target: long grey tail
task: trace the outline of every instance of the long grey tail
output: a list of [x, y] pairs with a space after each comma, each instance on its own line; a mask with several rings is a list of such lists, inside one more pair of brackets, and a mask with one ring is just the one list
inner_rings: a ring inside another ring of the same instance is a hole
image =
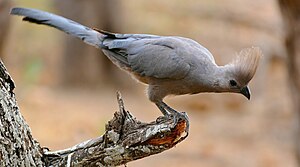
[[67, 32], [66, 33], [79, 38], [85, 42], [86, 43], [92, 45], [96, 47], [101, 48], [104, 35], [88, 27], [82, 25], [78, 23], [60, 16], [50, 13], [34, 9], [24, 8], [12, 8], [10, 14], [15, 15], [25, 16], [23, 20], [38, 24], [42, 24], [50, 26], [58, 29], [62, 31]]

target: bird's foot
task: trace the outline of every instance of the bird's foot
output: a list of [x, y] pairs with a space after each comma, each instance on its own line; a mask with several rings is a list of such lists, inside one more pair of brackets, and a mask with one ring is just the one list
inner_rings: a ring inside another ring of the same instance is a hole
[[166, 103], [162, 102], [156, 105], [158, 106], [158, 107], [164, 115], [164, 116], [168, 117], [172, 117], [174, 119], [173, 123], [174, 121], [174, 126], [180, 121], [185, 121], [186, 126], [185, 128], [186, 136], [184, 137], [187, 137], [189, 133], [188, 130], [189, 132], [189, 119], [186, 113], [187, 112], [179, 112], [167, 105]]
[[189, 125], [190, 127], [189, 123], [189, 119], [188, 116], [186, 112], [179, 112], [175, 110], [173, 110], [177, 112], [171, 112], [173, 113], [169, 116], [172, 116], [174, 120], [174, 125], [175, 125], [180, 121], [184, 121], [185, 123], [185, 127], [186, 125], [185, 130], [185, 134], [186, 132], [185, 139], [189, 134]]

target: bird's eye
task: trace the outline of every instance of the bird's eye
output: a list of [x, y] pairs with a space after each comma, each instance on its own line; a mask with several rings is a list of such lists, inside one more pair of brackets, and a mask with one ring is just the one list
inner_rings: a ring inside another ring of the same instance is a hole
[[234, 87], [237, 86], [237, 82], [234, 80], [230, 80], [230, 86]]

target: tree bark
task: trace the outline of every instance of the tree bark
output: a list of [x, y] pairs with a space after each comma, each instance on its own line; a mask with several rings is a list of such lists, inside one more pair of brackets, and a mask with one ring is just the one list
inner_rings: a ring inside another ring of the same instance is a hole
[[300, 165], [300, 47], [299, 49], [300, 43], [300, 0], [278, 0], [283, 17], [285, 32], [286, 30], [285, 43], [287, 54], [287, 64], [289, 77], [289, 81], [294, 103], [294, 107], [296, 111], [297, 115], [297, 131], [296, 144], [297, 148], [296, 153], [299, 167]]
[[182, 141], [188, 136], [189, 122], [187, 115], [184, 113], [177, 117], [171, 116], [161, 116], [154, 121], [149, 123], [143, 123], [132, 116], [124, 107], [123, 100], [118, 92], [119, 111], [115, 112], [114, 117], [106, 124], [105, 134], [99, 137], [81, 143], [67, 149], [56, 151], [50, 151], [45, 148], [41, 148], [38, 142], [33, 138], [29, 127], [23, 118], [18, 107], [13, 91], [15, 87], [14, 83], [1, 61], [0, 62], [0, 125], [0, 166], [90, 166], [116, 166], [124, 164], [134, 160], [143, 158], [151, 155], [160, 153], [173, 147], [177, 144]]
[[0, 166], [43, 166], [42, 157], [43, 157], [42, 150], [38, 142], [33, 139], [30, 129], [28, 125], [23, 118], [21, 114], [14, 95], [13, 91], [15, 86], [13, 81], [7, 72], [1, 61], [0, 63], [0, 90], [1, 88], [0, 97], [0, 148], [1, 152], [0, 157]]
[[124, 164], [134, 160], [139, 159], [155, 154], [160, 153], [173, 147], [178, 143], [184, 140], [188, 135], [188, 117], [184, 112], [179, 118], [169, 117], [159, 117], [157, 120], [150, 123], [142, 123], [132, 116], [129, 112], [125, 110], [120, 94], [118, 93], [119, 111], [115, 113], [113, 119], [109, 121], [106, 127], [105, 134], [97, 138], [89, 140], [74, 146], [68, 149], [45, 153], [45, 159], [47, 163], [56, 165], [57, 166], [116, 166]]

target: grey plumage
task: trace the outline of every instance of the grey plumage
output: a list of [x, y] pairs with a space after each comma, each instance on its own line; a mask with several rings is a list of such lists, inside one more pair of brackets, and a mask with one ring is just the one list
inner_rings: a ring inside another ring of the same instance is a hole
[[39, 24], [44, 24], [56, 28], [81, 39], [87, 43], [101, 49], [110, 60], [119, 67], [132, 75], [138, 80], [149, 85], [148, 90], [149, 99], [157, 105], [164, 114], [177, 113], [163, 102], [163, 98], [169, 95], [194, 94], [204, 92], [226, 92], [241, 93], [250, 99], [250, 92], [247, 86], [249, 82], [253, 77], [262, 54], [259, 48], [251, 48], [241, 51], [237, 59], [225, 66], [218, 66], [215, 61], [212, 55], [207, 49], [191, 39], [173, 36], [162, 36], [142, 34], [119, 34], [96, 30], [86, 27], [68, 19], [49, 13], [35, 9], [17, 8], [13, 8], [10, 14], [25, 16], [23, 20]]

